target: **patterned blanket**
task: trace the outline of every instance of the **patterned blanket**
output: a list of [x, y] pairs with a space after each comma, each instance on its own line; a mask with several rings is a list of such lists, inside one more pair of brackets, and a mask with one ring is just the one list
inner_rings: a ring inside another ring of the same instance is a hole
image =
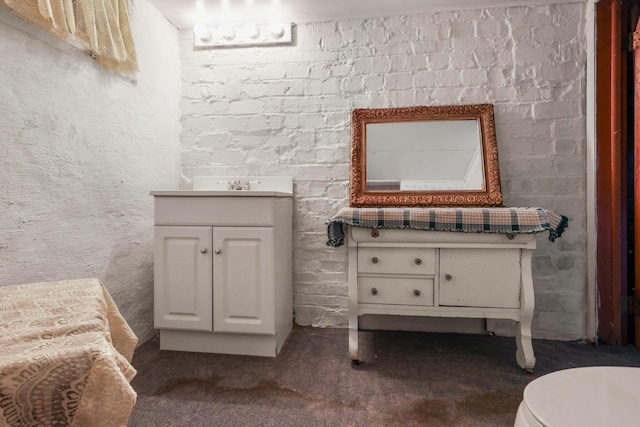
[[414, 229], [419, 230], [497, 233], [507, 234], [536, 233], [548, 230], [550, 234], [548, 238], [552, 241], [561, 236], [568, 224], [568, 218], [541, 208], [343, 208], [329, 220], [327, 232], [328, 236], [327, 245], [337, 247], [344, 245], [344, 236], [342, 224], [366, 228]]
[[129, 384], [136, 372], [130, 364], [137, 340], [105, 288], [95, 278], [0, 287], [0, 426], [125, 426], [136, 400], [136, 394]]

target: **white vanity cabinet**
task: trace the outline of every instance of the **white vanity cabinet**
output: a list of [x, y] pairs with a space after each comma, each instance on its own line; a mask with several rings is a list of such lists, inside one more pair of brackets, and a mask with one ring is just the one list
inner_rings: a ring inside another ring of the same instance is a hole
[[517, 362], [524, 369], [532, 370], [535, 360], [531, 340], [531, 324], [534, 306], [533, 285], [531, 271], [531, 255], [536, 246], [535, 234], [521, 234], [510, 236], [502, 234], [443, 232], [401, 229], [385, 229], [375, 230], [344, 225], [348, 242], [349, 264], [349, 352], [351, 360], [358, 361], [358, 316], [366, 314], [472, 318], [513, 319], [516, 323]]
[[[214, 262], [213, 267], [214, 274], [213, 281], [215, 285], [213, 298], [214, 332], [262, 334], [273, 334], [275, 330], [275, 288], [274, 255], [275, 251], [273, 227], [216, 227], [213, 231]], [[288, 317], [293, 317], [290, 311]]]
[[292, 195], [275, 192], [251, 192], [239, 193], [191, 190], [187, 191], [153, 191], [155, 204], [154, 295], [154, 324], [160, 331], [160, 349], [170, 350], [269, 356], [277, 356], [292, 326]]
[[212, 246], [212, 227], [156, 226], [154, 230], [154, 327], [161, 329], [173, 329], [213, 331], [212, 314], [212, 267], [213, 261], [209, 251]]
[[273, 314], [274, 298], [274, 276], [273, 267], [274, 229], [269, 227], [209, 227], [155, 226], [156, 251], [155, 256], [157, 271], [155, 286], [155, 328], [198, 330], [213, 332], [236, 332], [265, 334], [274, 333], [274, 318]]

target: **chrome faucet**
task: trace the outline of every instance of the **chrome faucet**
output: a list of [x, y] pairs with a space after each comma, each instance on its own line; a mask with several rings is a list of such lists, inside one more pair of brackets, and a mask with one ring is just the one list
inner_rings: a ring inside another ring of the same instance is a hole
[[227, 189], [230, 190], [241, 190], [243, 189], [240, 180], [235, 180], [233, 181], [228, 181], [227, 183], [228, 185]]

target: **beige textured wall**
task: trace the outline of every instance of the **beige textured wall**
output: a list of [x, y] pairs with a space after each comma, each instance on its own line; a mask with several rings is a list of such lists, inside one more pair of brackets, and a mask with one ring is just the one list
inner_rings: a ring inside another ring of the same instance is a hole
[[142, 341], [153, 335], [153, 276], [152, 272], [153, 202], [148, 193], [152, 188], [176, 188], [179, 177], [179, 52], [177, 32], [147, 0], [136, 0], [132, 13], [132, 23], [141, 71], [132, 78], [106, 71], [87, 55], [26, 24], [4, 10], [0, 12], [0, 171], [0, 285], [88, 277], [99, 278], [109, 290], [124, 316]]

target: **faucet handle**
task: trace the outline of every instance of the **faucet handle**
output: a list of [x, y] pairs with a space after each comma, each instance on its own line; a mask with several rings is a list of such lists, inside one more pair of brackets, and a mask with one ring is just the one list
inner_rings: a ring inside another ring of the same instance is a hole
[[246, 190], [250, 190], [252, 184], [259, 184], [262, 182], [258, 180], [246, 180], [244, 185], [244, 189]]

